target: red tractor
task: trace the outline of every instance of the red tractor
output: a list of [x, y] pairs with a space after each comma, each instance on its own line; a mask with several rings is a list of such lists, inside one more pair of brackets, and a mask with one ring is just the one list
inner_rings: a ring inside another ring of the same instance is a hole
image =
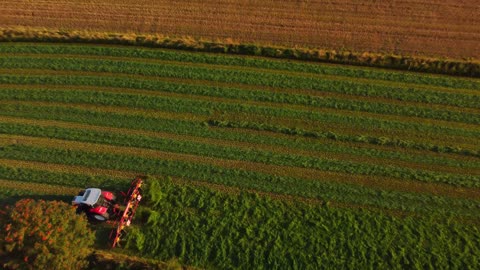
[[90, 221], [99, 222], [103, 222], [109, 220], [113, 220], [114, 228], [111, 233], [110, 236], [112, 243], [112, 247], [118, 246], [121, 239], [125, 232], [126, 227], [130, 226], [138, 206], [142, 198], [141, 194], [142, 190], [142, 186], [145, 178], [144, 176], [137, 176], [132, 182], [130, 187], [127, 193], [121, 192], [124, 198], [122, 207], [116, 201], [116, 196], [111, 192], [102, 190], [98, 188], [88, 188], [78, 194], [71, 203], [77, 207], [77, 214], [85, 213]]
[[116, 214], [118, 208], [115, 201], [117, 197], [111, 192], [107, 191], [103, 191], [98, 188], [87, 188], [86, 190], [82, 191], [76, 196], [72, 202], [73, 205], [77, 206], [77, 214], [84, 212], [87, 216], [89, 220], [94, 221], [98, 221], [103, 222], [108, 220]]

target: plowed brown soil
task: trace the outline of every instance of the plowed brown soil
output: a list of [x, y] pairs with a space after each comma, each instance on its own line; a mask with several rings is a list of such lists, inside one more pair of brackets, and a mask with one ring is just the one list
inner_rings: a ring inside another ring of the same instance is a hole
[[292, 0], [278, 1], [215, 0], [193, 1], [141, 0], [137, 1], [121, 0], [105, 0], [101, 1], [85, 0], [3, 0], [0, 6], [0, 26], [30, 26], [63, 29], [81, 29], [116, 32], [156, 33], [179, 36], [191, 36], [212, 39], [231, 39], [235, 41], [268, 44], [309, 46], [330, 49], [351, 49], [357, 51], [367, 51], [460, 58], [465, 57], [480, 58], [480, 5], [477, 0], [408, 0], [392, 1], [318, 0], [304, 1]]

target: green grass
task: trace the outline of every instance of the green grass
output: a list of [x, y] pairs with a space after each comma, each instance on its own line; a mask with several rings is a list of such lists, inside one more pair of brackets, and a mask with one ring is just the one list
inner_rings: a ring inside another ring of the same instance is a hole
[[[183, 264], [209, 268], [281, 268], [317, 269], [322, 268], [433, 268], [473, 269], [479, 263], [480, 181], [480, 80], [369, 68], [262, 58], [114, 46], [1, 43], [0, 51], [0, 159], [8, 161], [0, 165], [0, 178], [25, 183], [24, 189], [5, 188], [0, 191], [0, 202], [7, 203], [23, 196], [44, 197], [34, 186], [50, 183], [51, 188], [93, 186], [120, 191], [130, 180], [124, 175], [145, 174], [153, 175], [135, 225], [129, 228], [128, 250], [142, 256], [165, 260], [176, 256]], [[154, 177], [175, 178], [175, 184]]]
[[[403, 155], [395, 151], [388, 152], [362, 148], [342, 147], [337, 146], [336, 142], [340, 142], [340, 139], [361, 145], [366, 143], [371, 144], [384, 144], [388, 142], [385, 137], [380, 138], [361, 136], [345, 136], [341, 138], [336, 134], [330, 132], [322, 133], [306, 133], [297, 128], [293, 129], [272, 126], [243, 123], [211, 121], [209, 123], [204, 122], [158, 118], [140, 115], [98, 112], [94, 110], [47, 106], [43, 107], [34, 107], [26, 105], [4, 105], [0, 115], [21, 116], [36, 119], [60, 120], [71, 122], [92, 124], [101, 126], [129, 128], [135, 130], [156, 131], [182, 135], [190, 135], [208, 138], [221, 139], [281, 146], [311, 150], [345, 153], [356, 155], [365, 155], [382, 158], [391, 158], [430, 164], [439, 164], [458, 167], [471, 168], [476, 168], [480, 167], [477, 162], [470, 160], [460, 162], [430, 155], [421, 157], [409, 155]], [[329, 144], [317, 143], [313, 141], [296, 138], [292, 140], [268, 136], [258, 136], [246, 133], [239, 134], [228, 129], [209, 129], [209, 126], [242, 127], [258, 130], [266, 130], [294, 135], [301, 135], [306, 138], [326, 138], [330, 140]], [[446, 147], [442, 148], [434, 145], [423, 145], [419, 144], [412, 147], [420, 149], [427, 149], [433, 152], [456, 152], [474, 156], [476, 152], [467, 152], [458, 148]], [[404, 141], [393, 141], [392, 146], [395, 142], [401, 146], [407, 146]]]
[[369, 68], [359, 68], [350, 66], [319, 64], [314, 64], [297, 61], [288, 61], [263, 58], [243, 57], [218, 54], [196, 53], [158, 49], [135, 48], [75, 45], [25, 44], [14, 44], [0, 44], [0, 53], [27, 53], [60, 55], [67, 54], [106, 56], [127, 57], [145, 59], [156, 59], [160, 60], [210, 64], [249, 67], [278, 70], [283, 70], [299, 72], [358, 78], [363, 78], [406, 83], [423, 84], [431, 86], [439, 86], [453, 88], [458, 88], [480, 90], [480, 80], [475, 80], [423, 74], [418, 74], [411, 72], [398, 72], [394, 71]]
[[231, 147], [218, 146], [209, 144], [158, 138], [144, 136], [121, 134], [113, 134], [109, 132], [101, 132], [53, 127], [42, 127], [29, 125], [7, 124], [0, 123], [0, 133], [53, 138], [113, 145], [145, 148], [178, 153], [184, 153], [199, 156], [212, 157], [224, 159], [246, 161], [285, 166], [314, 169], [324, 171], [339, 172], [351, 174], [382, 176], [401, 179], [428, 182], [446, 183], [459, 186], [472, 187], [480, 187], [480, 176], [463, 175], [417, 170], [392, 166], [383, 166], [338, 160], [330, 158], [318, 158], [289, 154], [280, 154], [267, 151], [247, 150]]
[[117, 73], [139, 75], [167, 77], [182, 79], [205, 80], [226, 83], [238, 83], [259, 86], [275, 87], [280, 89], [291, 88], [297, 88], [370, 97], [380, 97], [406, 101], [423, 102], [473, 108], [479, 108], [480, 98], [476, 95], [471, 95], [422, 90], [411, 87], [399, 87], [380, 84], [375, 84], [345, 80], [336, 80], [317, 77], [262, 72], [262, 76], [257, 76], [260, 71], [236, 69], [165, 63], [146, 63], [122, 60], [92, 59], [51, 58], [35, 57], [27, 57], [17, 56], [0, 61], [0, 67], [12, 69], [34, 69], [80, 71]]
[[301, 203], [282, 202], [261, 198], [252, 194], [242, 193], [235, 195], [218, 193], [204, 188], [175, 185], [168, 181], [150, 180], [148, 207], [144, 214], [147, 226], [132, 229], [127, 245], [144, 255], [160, 259], [178, 257], [182, 263], [226, 269], [243, 269], [260, 268], [271, 269], [288, 267], [301, 269], [346, 268], [354, 269], [377, 268], [399, 269], [412, 267], [419, 268], [454, 268], [473, 269], [478, 262], [479, 248], [477, 241], [480, 233], [476, 225], [463, 225], [455, 223], [451, 217], [440, 220], [435, 217], [425, 218], [421, 217], [398, 218], [358, 211], [311, 206]]
[[[471, 216], [479, 214], [471, 211], [476, 207], [477, 202], [470, 200], [465, 200], [403, 192], [382, 190], [341, 183], [331, 182], [326, 179], [312, 180], [268, 174], [240, 169], [229, 169], [214, 165], [155, 158], [151, 158], [122, 154], [99, 153], [82, 151], [19, 145], [4, 146], [0, 154], [0, 158], [89, 167], [133, 172], [164, 176], [171, 176], [240, 188], [324, 200], [378, 207], [395, 210], [405, 210], [414, 212], [427, 213], [437, 212]], [[11, 177], [0, 175], [0, 177], [11, 179]]]

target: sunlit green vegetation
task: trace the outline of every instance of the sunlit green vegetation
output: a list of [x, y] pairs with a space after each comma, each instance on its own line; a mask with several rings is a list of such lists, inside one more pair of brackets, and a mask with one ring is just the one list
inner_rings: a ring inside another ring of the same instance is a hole
[[[3, 43], [0, 49], [0, 202], [7, 202], [30, 196], [49, 196], [48, 192], [63, 187], [70, 189], [92, 187], [123, 191], [134, 174], [149, 174], [151, 178], [137, 218], [124, 245], [126, 251], [161, 260], [176, 258], [183, 264], [209, 268], [277, 269], [366, 268], [449, 268], [474, 269], [480, 257], [480, 210], [480, 79], [421, 74], [409, 72], [273, 59], [118, 46]], [[24, 183], [16, 189], [7, 182]]]

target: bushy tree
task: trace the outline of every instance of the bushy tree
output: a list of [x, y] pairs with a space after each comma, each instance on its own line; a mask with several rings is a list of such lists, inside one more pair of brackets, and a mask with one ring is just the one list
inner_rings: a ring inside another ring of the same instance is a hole
[[87, 221], [84, 215], [76, 215], [74, 209], [69, 205], [63, 202], [26, 199], [21, 199], [13, 207], [7, 206], [0, 210], [0, 254], [1, 262], [0, 266], [9, 269], [80, 269], [88, 265], [85, 259], [91, 252], [89, 247], [93, 244], [95, 235], [87, 226]]

